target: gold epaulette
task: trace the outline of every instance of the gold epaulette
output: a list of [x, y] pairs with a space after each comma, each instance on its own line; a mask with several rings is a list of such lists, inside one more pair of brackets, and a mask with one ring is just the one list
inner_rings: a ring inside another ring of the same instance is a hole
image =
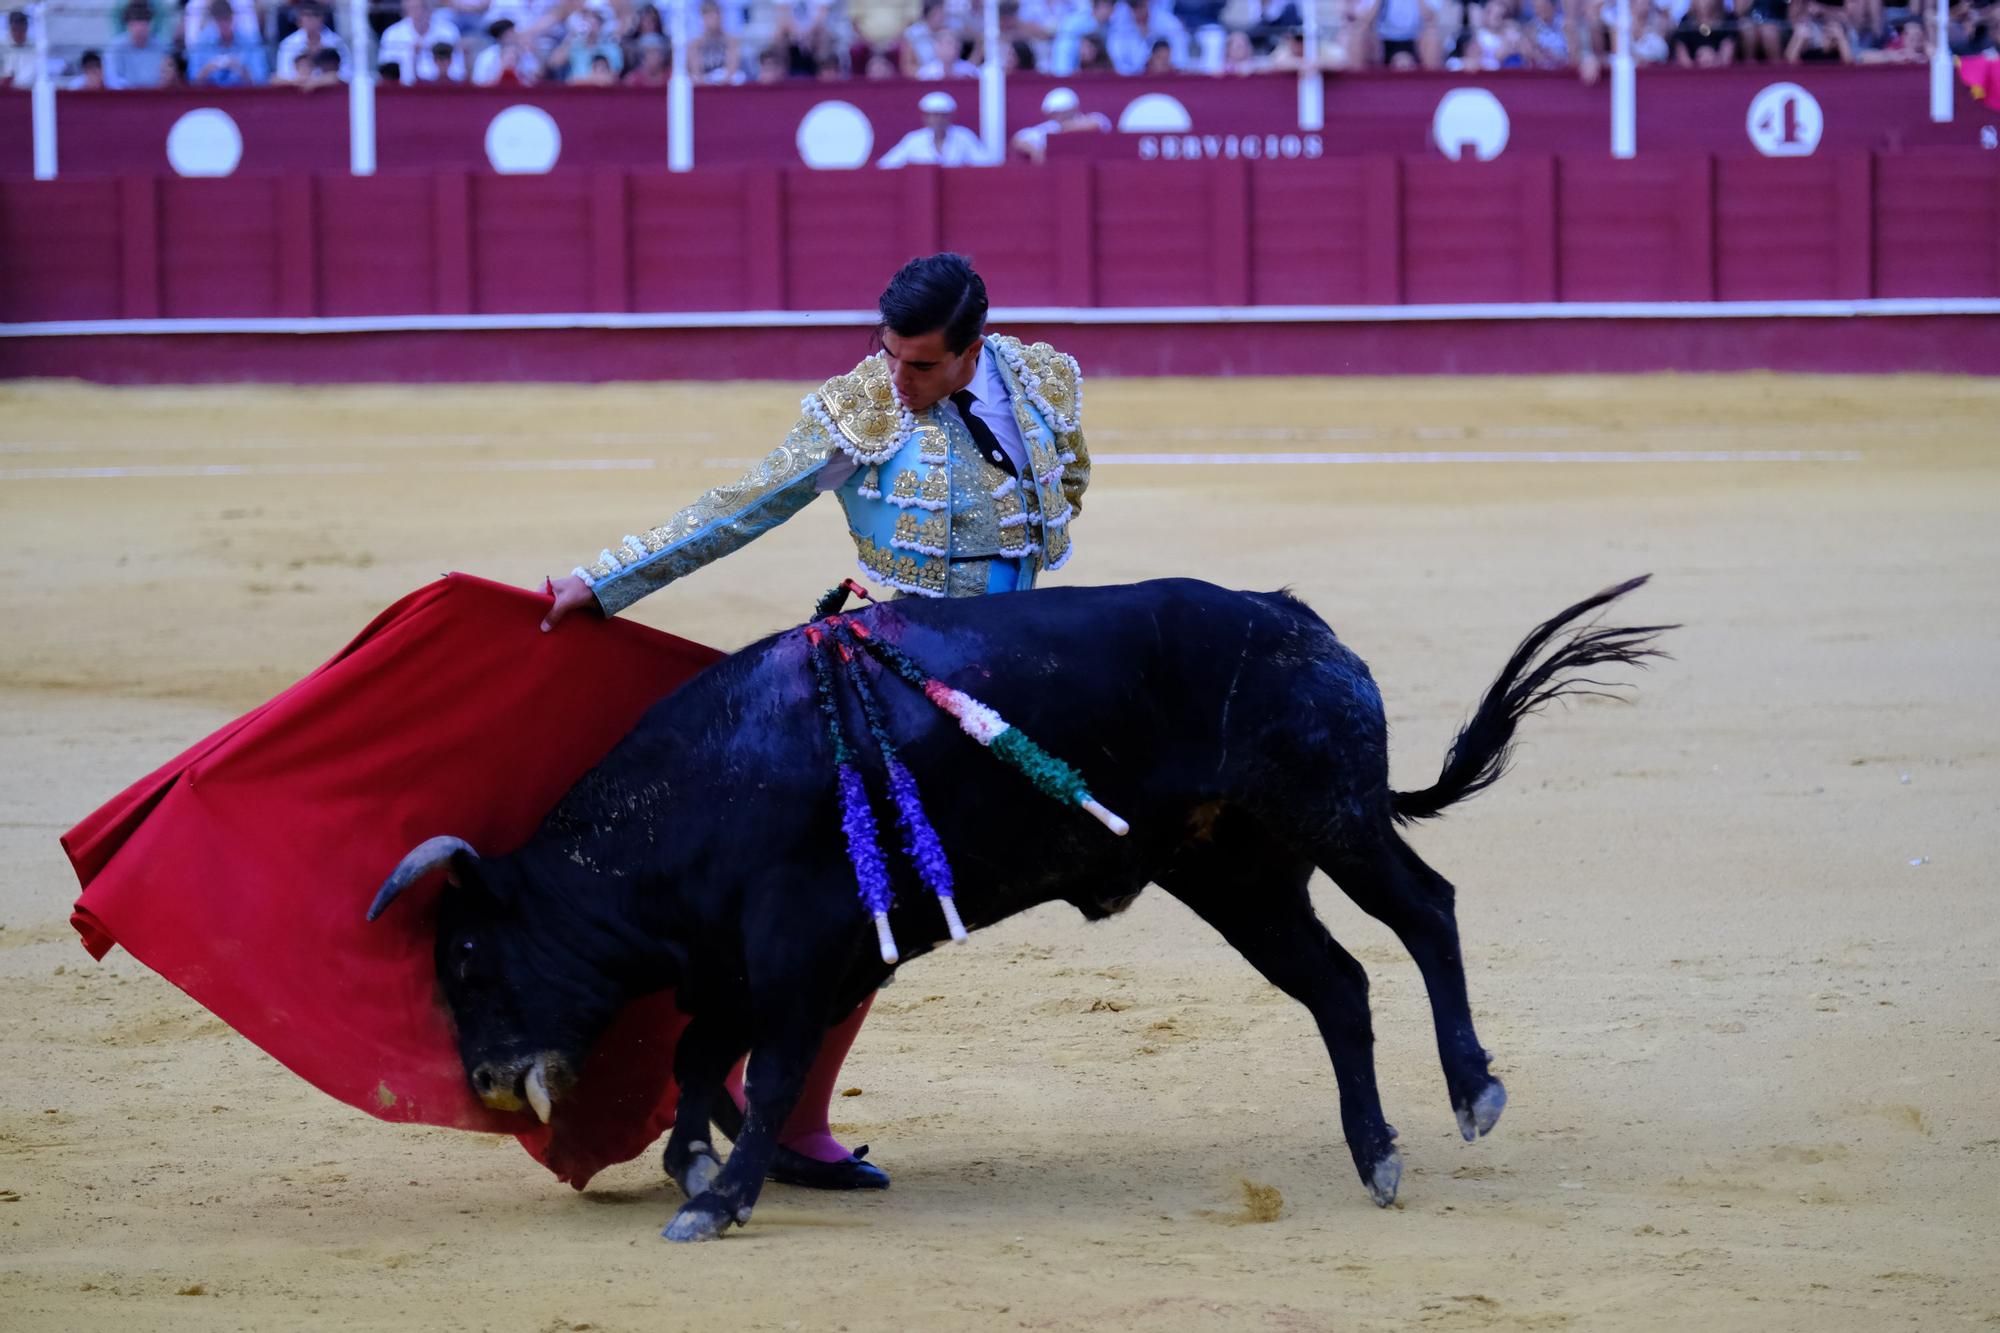
[[831, 378], [805, 400], [804, 407], [827, 427], [837, 446], [863, 466], [881, 464], [892, 458], [917, 427], [916, 419], [896, 401], [886, 360], [878, 354], [861, 362], [853, 372]]
[[1000, 354], [1010, 361], [1022, 385], [1053, 429], [1060, 434], [1073, 433], [1080, 429], [1082, 391], [1080, 369], [1075, 359], [1044, 342], [1025, 344], [1011, 337], [993, 335], [991, 340], [999, 344]]

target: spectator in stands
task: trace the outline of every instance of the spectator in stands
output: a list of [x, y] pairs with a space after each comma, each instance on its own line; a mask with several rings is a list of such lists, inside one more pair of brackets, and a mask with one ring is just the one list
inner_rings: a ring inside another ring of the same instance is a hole
[[342, 53], [324, 47], [312, 57], [312, 74], [301, 86], [304, 91], [339, 86], [348, 80], [348, 71], [344, 65]]
[[458, 45], [441, 41], [432, 45], [430, 52], [432, 63], [439, 72], [436, 78], [429, 81], [439, 83], [463, 83], [467, 80], [468, 69], [463, 57], [462, 50]]
[[[219, 30], [211, 6], [201, 0], [189, 0], [184, 6], [182, 43], [188, 50], [204, 43], [204, 34], [213, 35]], [[237, 38], [249, 42], [262, 43], [262, 31], [255, 0], [231, 0], [231, 24]]]
[[1254, 43], [1274, 43], [1287, 32], [1302, 29], [1303, 21], [1297, 0], [1251, 0], [1251, 13], [1246, 27]]
[[13, 10], [7, 16], [7, 35], [4, 46], [0, 46], [0, 82], [17, 89], [30, 89], [34, 84], [38, 67], [28, 16], [24, 10]]
[[1733, 24], [1723, 10], [1721, 0], [1690, 0], [1689, 7], [1675, 34], [1675, 64], [1684, 67], [1712, 67], [1731, 65], [1736, 59], [1736, 44]]
[[894, 80], [902, 77], [900, 69], [895, 58], [883, 50], [871, 50], [864, 65], [864, 74], [867, 79], [875, 81]]
[[1808, 0], [1804, 13], [1796, 24], [1784, 54], [1787, 63], [1854, 63], [1853, 41], [1842, 11], [1820, 0]]
[[1302, 69], [1323, 67], [1323, 62], [1308, 55], [1302, 30], [1283, 34], [1263, 62], [1264, 71], [1296, 72]]
[[1980, 56], [1993, 51], [2000, 42], [2000, 6], [1989, 0], [1954, 0], [1947, 15], [1949, 51], [1955, 56]]
[[[127, 24], [128, 10], [136, 8], [145, 13], [149, 21], [151, 44], [164, 51], [173, 49], [184, 41], [185, 25], [182, 7], [162, 1], [155, 7], [148, 7], [144, 0], [129, 0], [129, 3], [115, 3], [105, 7], [108, 19], [107, 47], [128, 36]], [[107, 82], [115, 86], [115, 64], [106, 51]]]
[[1918, 64], [1927, 63], [1930, 53], [1930, 24], [1926, 19], [1912, 16], [1893, 28], [1889, 37], [1877, 50], [1858, 54], [1857, 59], [1863, 63]]
[[[772, 10], [772, 29], [766, 45], [757, 55], [752, 81], [761, 84], [780, 83], [795, 77], [813, 78], [818, 76], [819, 63], [794, 25], [791, 14], [784, 7]], [[770, 70], [775, 63], [775, 76]]]
[[925, 126], [906, 135], [876, 162], [879, 168], [891, 169], [914, 165], [932, 165], [950, 167], [991, 165], [985, 146], [977, 134], [968, 127], [954, 123], [957, 101], [946, 92], [934, 91], [922, 97], [919, 106]]
[[617, 85], [618, 79], [617, 73], [613, 70], [609, 57], [600, 50], [592, 55], [590, 65], [582, 77], [570, 79], [571, 83], [578, 86], [609, 87]]
[[1461, 57], [1461, 68], [1482, 73], [1522, 67], [1527, 63], [1521, 49], [1522, 37], [1519, 25], [1511, 16], [1506, 0], [1489, 0], [1485, 3], [1470, 6], [1471, 22]]
[[1666, 9], [1650, 0], [1630, 0], [1633, 30], [1632, 53], [1636, 63], [1657, 65], [1669, 62], [1672, 58], [1673, 21]]
[[1736, 0], [1741, 18], [1738, 31], [1741, 58], [1746, 62], [1756, 59], [1775, 64], [1782, 59], [1790, 27], [1792, 0]]
[[1069, 88], [1060, 86], [1050, 91], [1043, 99], [1041, 109], [1046, 120], [1018, 131], [1011, 140], [1012, 151], [1026, 160], [1039, 164], [1045, 161], [1049, 141], [1058, 135], [1108, 133], [1113, 129], [1110, 119], [1101, 113], [1080, 111], [1078, 94]]
[[[1426, 33], [1428, 15], [1423, 0], [1370, 0], [1360, 17], [1364, 27], [1372, 20], [1379, 61], [1394, 68], [1414, 67], [1420, 63], [1431, 63], [1420, 60], [1419, 46]], [[1407, 59], [1399, 64], [1399, 56]]]
[[688, 55], [691, 75], [698, 81], [714, 84], [742, 83], [739, 41], [725, 32], [721, 9], [715, 0], [703, 0], [701, 7], [701, 31], [690, 43]]
[[[606, 30], [604, 10], [587, 5], [571, 17], [559, 42], [548, 58], [548, 67], [552, 75], [577, 83], [592, 81], [593, 62], [600, 57], [605, 59], [615, 81], [623, 66], [623, 51]], [[711, 1], [703, 6], [704, 24], [712, 11], [715, 17], [716, 31], [720, 33], [720, 10]]]
[[[380, 39], [379, 54], [382, 63], [396, 65], [401, 83], [436, 82], [443, 76], [462, 82], [465, 73], [462, 56], [456, 50], [460, 34], [451, 20], [434, 12], [428, 0], [402, 0], [403, 18], [384, 31]], [[452, 53], [441, 68], [436, 53], [439, 46], [451, 46]]]
[[1081, 45], [1086, 38], [1093, 39], [1099, 52], [1103, 51], [1107, 32], [1116, 8], [1116, 0], [1091, 0], [1088, 5], [1075, 7], [1060, 18], [1051, 45], [1049, 72], [1059, 77], [1065, 77], [1081, 68]]
[[124, 37], [108, 49], [105, 59], [107, 85], [113, 88], [152, 88], [160, 86], [166, 76], [168, 53], [165, 43], [156, 38], [152, 15], [148, 4], [137, 2], [127, 5], [123, 11]]
[[264, 48], [259, 40], [245, 35], [237, 25], [230, 0], [210, 0], [205, 21], [197, 30], [197, 39], [189, 48], [188, 59], [192, 82], [200, 86], [219, 87], [253, 86], [264, 83], [267, 77]]
[[306, 58], [308, 75], [317, 69], [316, 58], [321, 49], [334, 51], [343, 77], [347, 74], [345, 45], [340, 37], [327, 28], [327, 13], [320, 0], [303, 0], [293, 11], [297, 28], [278, 45], [273, 82], [300, 82], [301, 78], [296, 72], [298, 61], [302, 56]]
[[1523, 29], [1523, 48], [1529, 64], [1537, 68], [1554, 69], [1565, 68], [1573, 64], [1568, 25], [1556, 0], [1533, 0], [1532, 13]]
[[1187, 30], [1166, 5], [1155, 0], [1126, 0], [1115, 7], [1105, 43], [1114, 67], [1121, 74], [1132, 75], [1148, 68], [1155, 42], [1167, 43], [1170, 68], [1184, 68], [1188, 62], [1189, 39]]
[[100, 91], [108, 89], [102, 54], [94, 49], [82, 51], [78, 63], [78, 73], [63, 85], [66, 91]]
[[1087, 17], [1090, 9], [1089, 0], [1023, 0], [1017, 11], [1018, 35], [1036, 45], [1039, 67], [1048, 68], [1054, 57], [1054, 45], [1061, 32], [1079, 15]]
[[475, 56], [471, 71], [471, 82], [481, 86], [527, 86], [538, 82], [542, 72], [541, 62], [523, 36], [523, 30], [511, 20], [503, 18], [491, 24], [487, 30], [492, 42]]
[[843, 76], [851, 70], [858, 39], [857, 31], [840, 0], [791, 0], [785, 11], [797, 50], [810, 56], [810, 67], [796, 58], [790, 64], [794, 75], [828, 77], [830, 73]]
[[667, 40], [664, 18], [656, 5], [646, 4], [638, 7], [634, 13], [629, 30], [622, 39], [624, 50], [624, 64], [628, 70], [639, 65], [639, 43], [648, 36], [658, 36], [664, 44]]
[[933, 80], [945, 77], [948, 65], [956, 61], [961, 36], [952, 25], [943, 0], [923, 0], [920, 18], [904, 30], [901, 41], [901, 68], [906, 77]]
[[628, 69], [622, 82], [634, 86], [661, 88], [667, 86], [671, 78], [670, 59], [671, 50], [668, 39], [662, 34], [646, 33], [640, 36], [635, 44], [636, 60]]
[[1074, 73], [1097, 74], [1112, 74], [1116, 73], [1101, 37], [1095, 33], [1089, 33], [1082, 36], [1077, 43]]
[[1175, 16], [1190, 33], [1198, 32], [1201, 28], [1211, 26], [1220, 27], [1227, 0], [1173, 0], [1171, 7]]

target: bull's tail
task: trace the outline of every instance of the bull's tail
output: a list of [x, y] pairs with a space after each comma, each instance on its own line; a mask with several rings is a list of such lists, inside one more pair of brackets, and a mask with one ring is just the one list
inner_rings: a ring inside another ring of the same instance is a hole
[[1392, 793], [1392, 811], [1399, 823], [1428, 818], [1496, 783], [1508, 766], [1515, 729], [1520, 720], [1554, 700], [1568, 696], [1594, 694], [1615, 698], [1615, 686], [1574, 674], [1583, 669], [1607, 663], [1643, 666], [1650, 659], [1668, 656], [1654, 644], [1657, 635], [1676, 626], [1606, 627], [1593, 620], [1579, 626], [1576, 622], [1648, 581], [1646, 574], [1603, 591], [1572, 606], [1540, 625], [1522, 641], [1451, 746], [1437, 782], [1421, 791]]

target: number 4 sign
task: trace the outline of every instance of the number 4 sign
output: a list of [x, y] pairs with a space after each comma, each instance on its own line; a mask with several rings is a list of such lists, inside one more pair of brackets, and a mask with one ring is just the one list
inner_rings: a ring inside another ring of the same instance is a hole
[[1824, 117], [1818, 100], [1802, 86], [1788, 82], [1778, 82], [1763, 88], [1751, 101], [1746, 121], [1746, 132], [1753, 146], [1763, 155], [1773, 157], [1810, 156], [1819, 145], [1824, 127]]

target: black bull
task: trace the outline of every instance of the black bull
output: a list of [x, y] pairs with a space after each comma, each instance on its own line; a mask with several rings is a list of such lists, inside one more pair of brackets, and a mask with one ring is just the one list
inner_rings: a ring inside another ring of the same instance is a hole
[[[1451, 884], [1419, 859], [1397, 830], [1487, 786], [1501, 775], [1516, 722], [1548, 700], [1594, 687], [1578, 670], [1652, 658], [1658, 626], [1617, 629], [1585, 619], [1643, 578], [1577, 603], [1535, 630], [1518, 648], [1453, 744], [1437, 783], [1416, 793], [1390, 791], [1382, 700], [1365, 665], [1311, 609], [1287, 595], [1232, 592], [1187, 579], [947, 601], [906, 600], [860, 612], [859, 621], [950, 684], [975, 695], [1083, 772], [1096, 798], [1131, 822], [1127, 838], [1038, 793], [914, 691], [865, 663], [955, 871], [963, 919], [975, 930], [1047, 901], [1066, 900], [1094, 920], [1118, 911], [1153, 882], [1186, 903], [1271, 982], [1311, 1010], [1332, 1060], [1345, 1136], [1361, 1179], [1378, 1205], [1393, 1201], [1402, 1165], [1376, 1091], [1366, 973], [1318, 921], [1307, 891], [1315, 867], [1399, 936], [1426, 980], [1449, 1098], [1468, 1140], [1491, 1129], [1506, 1102], [1469, 1011]], [[674, 1058], [682, 1094], [664, 1165], [689, 1196], [665, 1234], [703, 1240], [748, 1220], [784, 1124], [827, 1028], [888, 977], [842, 841], [830, 741], [816, 700], [805, 635], [795, 628], [732, 655], [660, 702], [559, 804], [524, 847], [489, 859], [454, 838], [435, 838], [409, 855], [379, 893], [370, 918], [424, 872], [449, 863], [435, 946], [439, 975], [472, 1085], [490, 1105], [548, 1112], [625, 1001], [672, 985], [691, 1018]], [[890, 921], [907, 961], [948, 937], [938, 903], [903, 871]], [[726, 1164], [712, 1150], [711, 1117], [729, 1067], [748, 1050], [747, 1114]], [[843, 702], [849, 736], [867, 736], [851, 690]]]

